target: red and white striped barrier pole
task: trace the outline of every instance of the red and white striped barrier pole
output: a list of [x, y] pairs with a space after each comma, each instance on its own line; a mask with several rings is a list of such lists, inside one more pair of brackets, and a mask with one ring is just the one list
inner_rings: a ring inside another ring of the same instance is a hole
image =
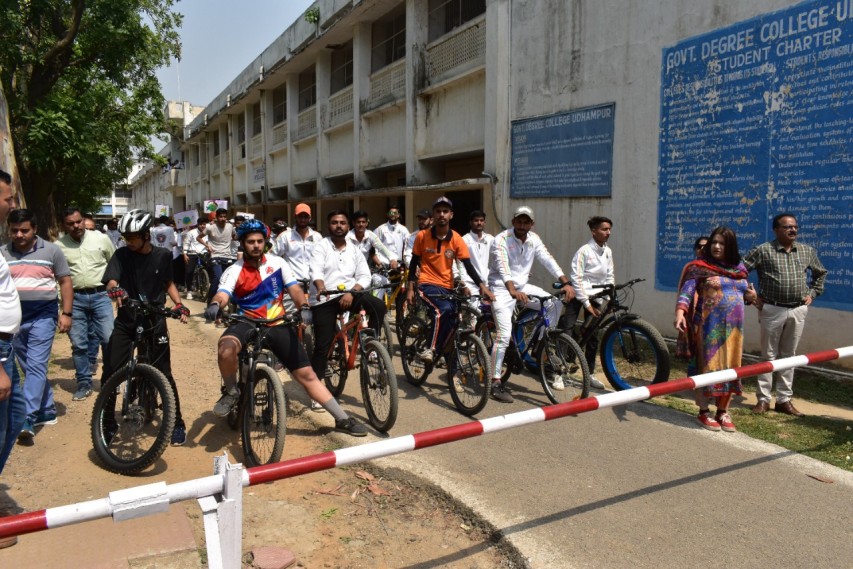
[[[618, 392], [611, 392], [593, 397], [504, 415], [318, 454], [245, 470], [242, 478], [243, 486], [250, 486], [439, 445], [520, 426], [628, 403], [741, 378], [853, 356], [853, 345], [833, 350], [829, 350], [704, 374]], [[225, 476], [215, 476], [168, 485], [163, 482], [114, 492], [107, 498], [0, 518], [0, 538], [25, 534], [111, 516], [117, 519], [124, 519], [161, 511], [171, 503], [223, 493]]]

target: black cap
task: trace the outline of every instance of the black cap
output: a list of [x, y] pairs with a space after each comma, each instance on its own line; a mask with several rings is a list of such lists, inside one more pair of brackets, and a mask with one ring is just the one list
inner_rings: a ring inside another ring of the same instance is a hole
[[421, 218], [428, 219], [432, 217], [432, 213], [427, 209], [421, 209], [416, 215], [416, 217]]
[[452, 212], [453, 208], [453, 204], [451, 200], [444, 196], [443, 196], [434, 201], [432, 207], [433, 209], [440, 205], [445, 205], [451, 209]]

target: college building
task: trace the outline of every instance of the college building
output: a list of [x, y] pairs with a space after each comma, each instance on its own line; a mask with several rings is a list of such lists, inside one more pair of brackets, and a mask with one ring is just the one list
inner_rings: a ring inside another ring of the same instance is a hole
[[[415, 226], [415, 213], [443, 194], [455, 201], [455, 228], [465, 231], [469, 211], [483, 209], [490, 233], [510, 225], [512, 211], [521, 204], [534, 208], [536, 229], [564, 269], [590, 234], [585, 221], [595, 214], [614, 219], [612, 242], [618, 282], [645, 277], [635, 289], [634, 309], [671, 336], [677, 276], [690, 257], [693, 240], [721, 224], [738, 230], [743, 250], [772, 238], [769, 221], [777, 211], [794, 211], [800, 219], [803, 240], [829, 256], [827, 294], [810, 313], [801, 351], [852, 344], [853, 327], [843, 325], [844, 313], [853, 308], [851, 277], [844, 274], [853, 246], [850, 224], [830, 216], [851, 191], [851, 163], [838, 149], [849, 148], [853, 122], [849, 102], [851, 29], [853, 0], [758, 0], [736, 3], [725, 0], [559, 0], [318, 0], [203, 108], [170, 102], [166, 115], [176, 128], [164, 152], [170, 166], [148, 166], [132, 180], [133, 202], [139, 207], [169, 206], [173, 212], [203, 208], [205, 200], [226, 199], [232, 212], [246, 211], [268, 221], [279, 215], [291, 219], [295, 203], [308, 202], [321, 229], [328, 211], [365, 209], [375, 226], [383, 222], [388, 207], [399, 206], [406, 226]], [[757, 347], [758, 324], [751, 308], [746, 325], [748, 348]], [[823, 217], [806, 199], [820, 193], [828, 209]], [[814, 331], [822, 328], [840, 330], [830, 346]], [[801, 141], [791, 134], [809, 128], [814, 137]], [[548, 282], [538, 268], [533, 280]]]

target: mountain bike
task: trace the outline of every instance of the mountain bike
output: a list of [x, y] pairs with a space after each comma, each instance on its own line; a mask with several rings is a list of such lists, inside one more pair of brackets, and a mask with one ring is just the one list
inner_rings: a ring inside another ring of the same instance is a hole
[[[436, 358], [443, 356], [447, 363], [447, 381], [452, 400], [458, 411], [464, 415], [471, 416], [481, 411], [487, 403], [491, 393], [491, 364], [488, 351], [482, 341], [475, 333], [475, 325], [481, 315], [479, 310], [469, 304], [471, 297], [455, 292], [437, 296], [454, 303], [456, 307], [457, 321], [444, 346], [437, 348]], [[434, 368], [435, 361], [425, 361], [422, 355], [430, 347], [431, 339], [429, 332], [434, 324], [434, 310], [427, 305], [419, 292], [413, 306], [403, 322], [403, 340], [400, 345], [404, 372], [408, 381], [416, 386], [422, 386]]]
[[273, 368], [275, 358], [266, 344], [267, 335], [278, 325], [300, 326], [299, 320], [286, 315], [272, 319], [256, 319], [234, 314], [225, 314], [221, 317], [227, 324], [246, 323], [255, 329], [238, 355], [238, 368], [237, 387], [240, 395], [237, 403], [228, 414], [227, 421], [230, 427], [236, 430], [240, 425], [242, 446], [246, 464], [252, 466], [274, 463], [280, 460], [284, 448], [286, 432], [286, 399], [282, 384]]
[[[528, 295], [532, 299], [540, 300], [538, 308], [517, 308], [513, 315], [510, 342], [505, 354], [501, 370], [501, 380], [506, 381], [512, 373], [519, 374], [525, 369], [539, 376], [541, 385], [548, 399], [555, 404], [585, 398], [589, 395], [590, 373], [581, 348], [568, 334], [557, 328], [551, 328], [547, 314], [548, 310], [546, 302], [560, 298], [554, 295], [540, 296]], [[496, 334], [496, 327], [490, 305], [484, 305], [483, 315], [477, 326], [477, 333], [491, 353]]]
[[[349, 371], [355, 369], [356, 354], [359, 358], [361, 392], [370, 424], [379, 431], [386, 432], [395, 424], [398, 412], [398, 391], [397, 380], [390, 355], [385, 344], [377, 338], [375, 330], [369, 327], [367, 314], [363, 308], [356, 313], [341, 312], [338, 316], [338, 330], [334, 337], [328, 356], [328, 363], [324, 377], [324, 382], [333, 396], [338, 397], [343, 392]], [[326, 294], [364, 294], [383, 287], [373, 287], [368, 289], [327, 291]]]
[[189, 285], [189, 290], [196, 292], [199, 300], [203, 301], [206, 299], [210, 286], [210, 279], [207, 267], [210, 260], [210, 253], [206, 251], [195, 256], [196, 267], [193, 273], [192, 281]]
[[109, 471], [121, 474], [132, 474], [143, 470], [158, 460], [169, 444], [176, 420], [176, 406], [174, 392], [166, 377], [150, 362], [155, 330], [148, 317], [153, 316], [164, 316], [178, 318], [171, 310], [134, 299], [124, 299], [123, 306], [131, 310], [135, 324], [135, 336], [131, 342], [129, 361], [105, 381], [95, 402], [91, 422], [91, 436], [95, 453], [102, 465]]
[[657, 329], [638, 315], [630, 311], [634, 296], [633, 285], [646, 279], [637, 278], [622, 284], [592, 285], [602, 291], [590, 297], [592, 301], [601, 300], [600, 315], [576, 327], [575, 336], [579, 345], [585, 348], [593, 336], [600, 333], [599, 352], [602, 368], [608, 380], [616, 390], [621, 390], [668, 381], [670, 369], [670, 355], [663, 338]]
[[404, 314], [405, 308], [405, 292], [406, 280], [408, 273], [406, 269], [392, 269], [385, 267], [380, 267], [373, 270], [374, 274], [379, 274], [385, 277], [390, 283], [384, 286], [382, 299], [385, 303], [386, 309], [386, 320], [379, 331], [380, 339], [385, 341], [389, 354], [393, 354], [392, 332], [390, 324], [387, 321], [387, 314], [390, 314], [392, 309], [395, 311], [395, 322], [394, 328], [395, 334], [399, 342], [400, 334], [400, 328]]

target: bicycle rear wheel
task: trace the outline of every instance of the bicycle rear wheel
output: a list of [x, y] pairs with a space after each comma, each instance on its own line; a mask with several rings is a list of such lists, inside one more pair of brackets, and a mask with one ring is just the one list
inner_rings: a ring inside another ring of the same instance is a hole
[[396, 421], [398, 409], [398, 400], [397, 381], [391, 358], [383, 344], [375, 339], [369, 339], [365, 345], [365, 353], [361, 359], [361, 391], [370, 424], [381, 432], [386, 432], [392, 428]]
[[583, 352], [579, 345], [567, 334], [558, 330], [549, 331], [548, 336], [538, 355], [538, 364], [541, 384], [546, 395], [551, 402], [557, 404], [584, 398], [589, 395], [590, 375]]
[[277, 375], [270, 367], [259, 363], [255, 368], [254, 379], [244, 392], [242, 411], [242, 441], [246, 464], [250, 467], [277, 462], [281, 457], [285, 442], [286, 428], [286, 404], [284, 391]]
[[427, 337], [428, 325], [413, 313], [405, 318], [403, 325], [403, 341], [400, 345], [403, 368], [405, 376], [410, 383], [416, 386], [423, 385], [433, 368], [433, 363], [425, 363], [419, 355], [431, 345]]
[[488, 401], [491, 393], [492, 380], [491, 365], [489, 354], [480, 338], [472, 331], [457, 334], [455, 341], [455, 365], [452, 373], [448, 369], [448, 381], [451, 397], [458, 411], [464, 415], [469, 416], [476, 414], [484, 408]]
[[329, 353], [328, 362], [324, 379], [327, 388], [332, 394], [336, 398], [340, 396], [344, 389], [348, 374], [348, 370], [344, 343], [342, 339], [337, 339], [334, 343]]
[[115, 372], [103, 385], [94, 405], [91, 423], [91, 435], [95, 453], [102, 465], [109, 471], [121, 474], [132, 474], [143, 470], [158, 460], [168, 446], [175, 423], [175, 400], [173, 391], [164, 375], [158, 369], [146, 364], [136, 364], [131, 377], [128, 364]]
[[611, 385], [617, 390], [621, 390], [668, 381], [670, 369], [669, 352], [661, 335], [651, 324], [641, 319], [632, 319], [614, 323], [605, 331], [601, 342], [600, 355], [603, 370]]

